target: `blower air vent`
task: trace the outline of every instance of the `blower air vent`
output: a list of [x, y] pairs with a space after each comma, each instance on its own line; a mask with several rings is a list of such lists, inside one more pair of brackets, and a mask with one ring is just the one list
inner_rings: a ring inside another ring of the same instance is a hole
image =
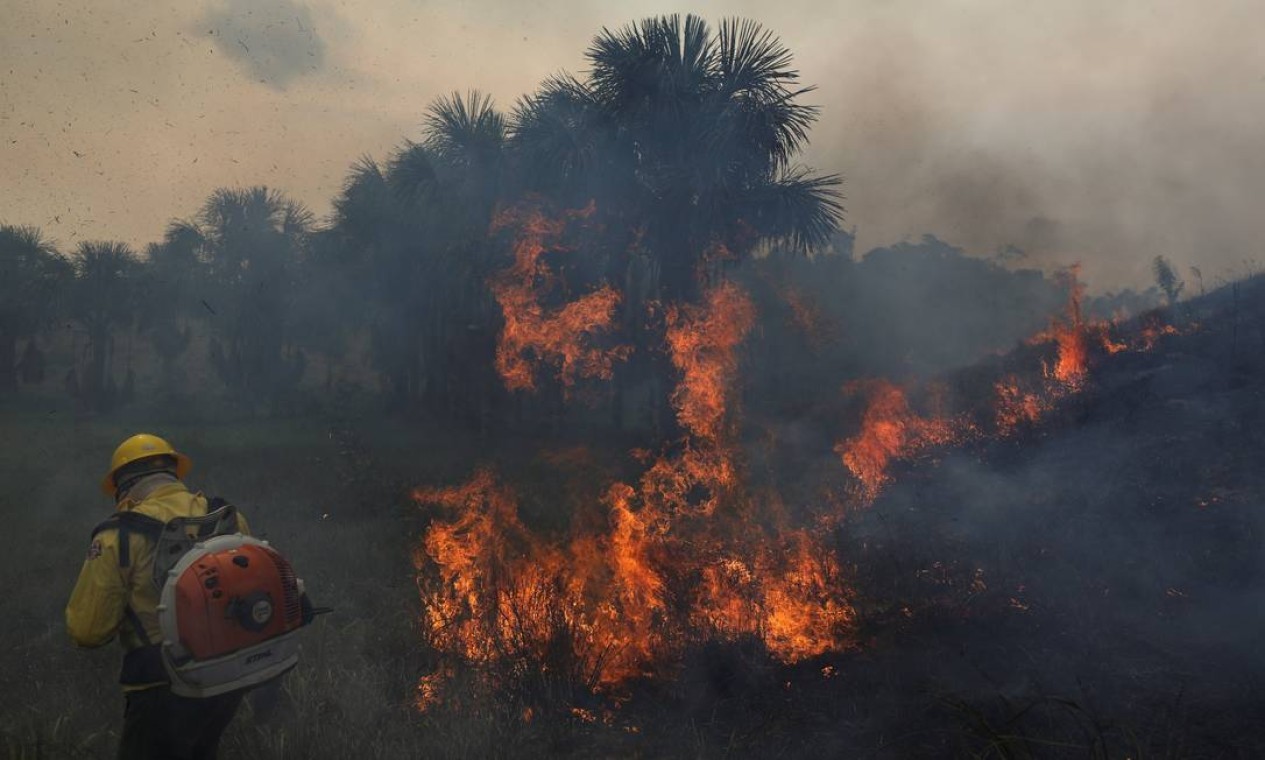
[[283, 611], [287, 627], [300, 625], [302, 618], [302, 612], [301, 603], [296, 576], [289, 562], [277, 553], [269, 551], [269, 554], [276, 566], [281, 579], [283, 591]]

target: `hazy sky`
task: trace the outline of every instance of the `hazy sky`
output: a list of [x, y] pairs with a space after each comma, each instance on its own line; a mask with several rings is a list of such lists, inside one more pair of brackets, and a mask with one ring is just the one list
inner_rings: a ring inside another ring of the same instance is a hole
[[67, 250], [83, 239], [121, 239], [139, 246], [159, 238], [168, 220], [191, 215], [216, 186], [262, 184], [277, 187], [324, 215], [350, 164], [361, 154], [382, 158], [417, 131], [426, 104], [449, 90], [483, 89], [504, 108], [558, 69], [583, 70], [583, 50], [598, 29], [665, 12], [695, 12], [713, 21], [733, 14], [756, 19], [782, 36], [823, 112], [805, 163], [845, 175], [849, 227], [857, 227], [861, 250], [930, 232], [980, 254], [1014, 242], [1042, 267], [1081, 259], [1091, 287], [1150, 282], [1149, 262], [1157, 253], [1202, 268], [1209, 282], [1265, 261], [1259, 246], [1265, 179], [1265, 43], [1265, 2], [1253, 1], [1017, 0], [805, 0], [693, 2], [510, 0], [229, 0], [138, 3], [134, 0], [0, 0], [0, 222], [37, 225]]

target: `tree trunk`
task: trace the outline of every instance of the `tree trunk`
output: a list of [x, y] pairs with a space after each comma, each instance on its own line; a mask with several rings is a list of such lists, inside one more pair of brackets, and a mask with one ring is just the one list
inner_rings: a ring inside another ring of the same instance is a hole
[[16, 389], [16, 338], [7, 334], [0, 334], [0, 391], [8, 392]]
[[90, 360], [84, 380], [84, 389], [88, 404], [91, 408], [99, 410], [108, 405], [107, 392], [108, 350], [109, 334], [106, 328], [98, 327], [90, 330]]

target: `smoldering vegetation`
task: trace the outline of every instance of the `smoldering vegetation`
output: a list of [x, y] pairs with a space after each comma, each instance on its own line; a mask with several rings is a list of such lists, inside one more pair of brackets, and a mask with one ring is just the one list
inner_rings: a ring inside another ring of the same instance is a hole
[[[913, 573], [866, 571], [880, 585], [904, 577], [904, 590], [873, 595], [890, 600], [925, 595], [956, 600], [927, 615], [888, 612], [917, 654], [897, 648], [924, 668], [913, 678], [937, 695], [945, 714], [960, 717], [983, 744], [971, 751], [998, 756], [1092, 756], [1247, 757], [1259, 753], [1264, 739], [1246, 718], [1261, 682], [1262, 660], [1255, 654], [1262, 572], [1259, 471], [1251, 464], [1260, 456], [1261, 368], [1259, 326], [1247, 339], [1244, 325], [1259, 318], [1262, 281], [1256, 278], [1181, 305], [1182, 318], [1201, 322], [1200, 332], [1167, 338], [1158, 351], [1117, 355], [1099, 367], [1090, 386], [1035, 429], [1010, 441], [963, 449], [897, 483], [856, 526], [865, 550], [918, 568]], [[908, 609], [934, 609], [924, 602]]]
[[10, 757], [109, 757], [118, 722], [114, 651], [72, 652], [59, 617], [90, 528], [107, 510], [93, 486], [113, 444], [139, 428], [166, 435], [196, 460], [193, 486], [237, 501], [260, 531], [289, 553], [319, 602], [337, 608], [307, 633], [303, 663], [273, 693], [258, 693], [231, 728], [223, 751], [235, 757], [796, 756], [1255, 757], [1265, 745], [1253, 714], [1263, 668], [1252, 644], [1260, 629], [1259, 459], [1265, 304], [1257, 278], [1183, 300], [1182, 273], [1157, 258], [1155, 287], [1086, 297], [1077, 274], [1025, 269], [1021, 251], [976, 256], [928, 236], [859, 254], [843, 229], [838, 180], [796, 164], [815, 114], [777, 38], [744, 21], [709, 27], [694, 17], [656, 19], [596, 36], [585, 76], [558, 75], [504, 113], [477, 92], [440, 98], [395, 154], [351, 166], [333, 218], [321, 220], [273, 189], [220, 189], [142, 253], [105, 241], [63, 252], [30, 226], [0, 229], [1, 496], [15, 541], [4, 555], [5, 577], [42, 579], [17, 585], [5, 637], [0, 730]]

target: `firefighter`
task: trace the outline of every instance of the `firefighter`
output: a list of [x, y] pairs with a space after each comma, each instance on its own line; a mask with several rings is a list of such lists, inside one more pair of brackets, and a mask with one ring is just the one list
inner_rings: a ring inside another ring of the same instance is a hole
[[[103, 646], [117, 635], [125, 652], [120, 680], [127, 701], [118, 757], [122, 760], [164, 759], [199, 760], [215, 757], [221, 734], [233, 718], [243, 694], [239, 691], [199, 700], [172, 694], [159, 650], [158, 592], [151, 579], [155, 547], [145, 536], [122, 529], [119, 521], [106, 521], [95, 531], [65, 614], [69, 635], [79, 647]], [[174, 518], [205, 515], [209, 502], [200, 494], [191, 493], [182, 481], [191, 468], [191, 461], [159, 436], [140, 434], [127, 438], [114, 452], [109, 470], [101, 482], [101, 490], [113, 499], [118, 512], [135, 512], [166, 522]], [[246, 520], [238, 513], [237, 530], [248, 535]]]

